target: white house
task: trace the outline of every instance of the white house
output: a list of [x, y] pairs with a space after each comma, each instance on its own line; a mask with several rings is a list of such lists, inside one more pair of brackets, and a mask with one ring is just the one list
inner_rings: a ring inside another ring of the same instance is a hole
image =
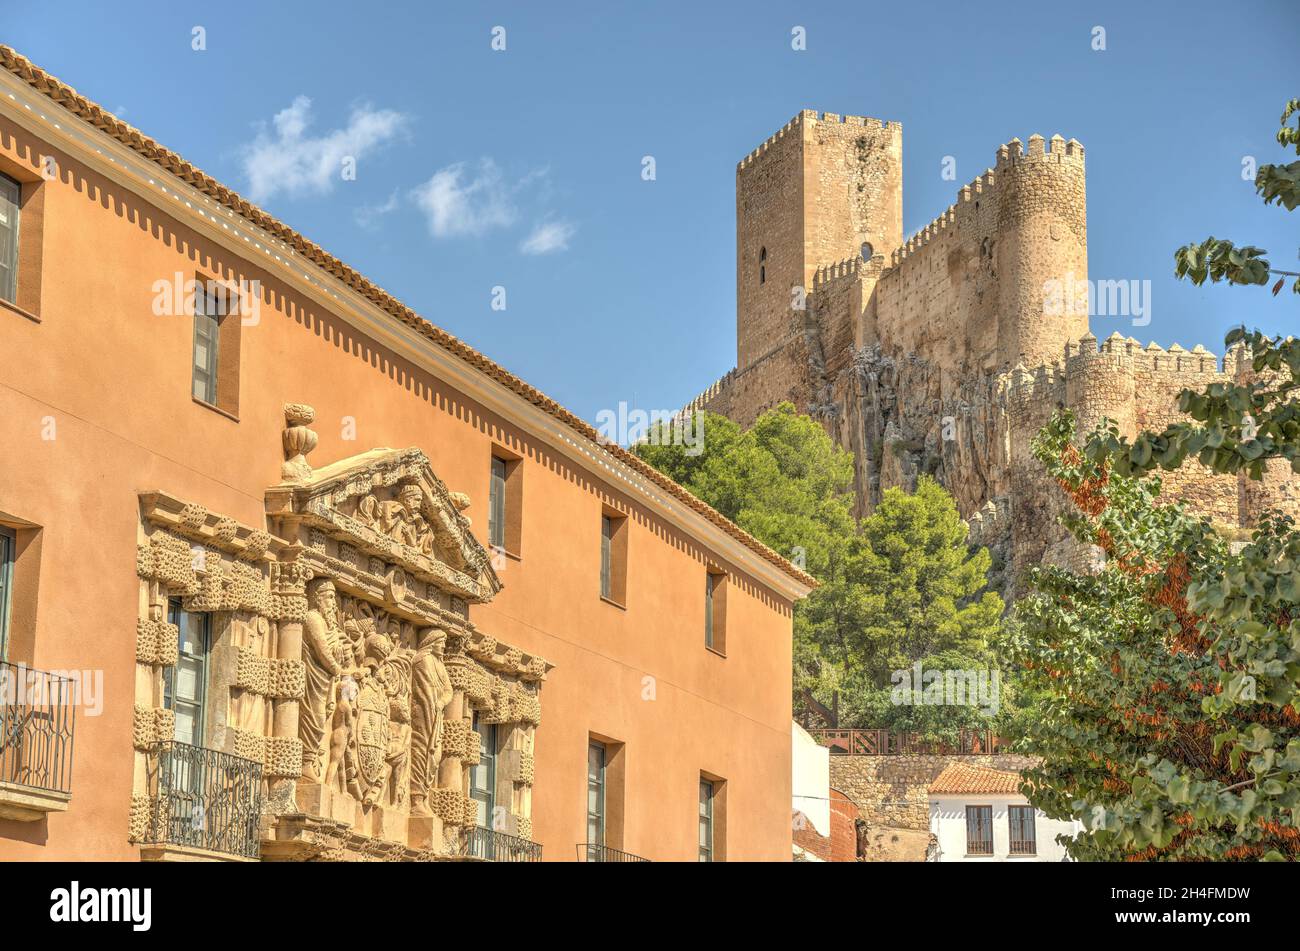
[[1020, 777], [1016, 772], [977, 767], [958, 763], [947, 766], [928, 786], [931, 831], [937, 839], [937, 852], [933, 851], [927, 860], [944, 862], [1009, 861], [1067, 861], [1065, 849], [1054, 840], [1058, 834], [1076, 835], [1080, 828], [1077, 822], [1048, 819], [1041, 811], [1033, 808], [1019, 791]]

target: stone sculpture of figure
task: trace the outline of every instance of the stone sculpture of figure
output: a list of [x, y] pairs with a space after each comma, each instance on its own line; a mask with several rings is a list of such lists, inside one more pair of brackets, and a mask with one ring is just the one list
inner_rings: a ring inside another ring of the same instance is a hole
[[427, 553], [432, 544], [432, 532], [423, 513], [424, 492], [417, 482], [409, 482], [402, 485], [398, 493], [398, 507], [393, 513], [396, 520], [395, 535], [402, 543]]
[[341, 629], [339, 656], [344, 668], [343, 674], [334, 687], [327, 771], [324, 783], [346, 790], [350, 781], [350, 776], [339, 777], [340, 770], [348, 771], [347, 752], [355, 733], [356, 705], [360, 690], [360, 680], [365, 675], [361, 659], [363, 641], [367, 633], [373, 630], [374, 622], [372, 617], [357, 614], [355, 602], [346, 598], [341, 614], [344, 618]]
[[431, 815], [427, 801], [430, 791], [435, 784], [441, 755], [444, 712], [452, 697], [453, 691], [449, 675], [443, 661], [447, 632], [441, 628], [429, 627], [419, 633], [412, 671], [411, 698], [411, 756], [410, 763], [412, 815]]
[[306, 669], [306, 685], [304, 701], [300, 704], [299, 736], [303, 744], [303, 778], [310, 782], [321, 782], [320, 755], [327, 725], [334, 719], [335, 707], [332, 695], [335, 681], [348, 670], [347, 650], [339, 620], [337, 597], [333, 583], [327, 579], [317, 579], [308, 585], [308, 610], [304, 625], [303, 657]]
[[433, 532], [423, 512], [424, 500], [424, 490], [417, 482], [409, 481], [400, 484], [394, 500], [380, 502], [374, 495], [366, 496], [358, 506], [358, 516], [380, 533], [402, 544], [430, 555], [433, 549]]
[[393, 633], [397, 644], [377, 673], [389, 699], [389, 744], [386, 759], [386, 784], [389, 803], [400, 807], [406, 803], [409, 791], [409, 772], [412, 729], [412, 701], [411, 697], [413, 669], [417, 651], [406, 645], [405, 629], [410, 625], [403, 625]]

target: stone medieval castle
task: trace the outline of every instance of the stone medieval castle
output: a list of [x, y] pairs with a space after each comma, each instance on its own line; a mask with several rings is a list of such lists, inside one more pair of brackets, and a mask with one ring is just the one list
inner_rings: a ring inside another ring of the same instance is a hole
[[[1084, 148], [1074, 139], [1030, 137], [1026, 149], [1017, 138], [997, 149], [996, 165], [959, 191], [956, 203], [906, 242], [902, 230], [902, 131], [899, 123], [804, 110], [737, 166], [737, 366], [684, 408], [717, 411], [748, 427], [760, 413], [785, 400], [817, 419], [855, 456], [858, 505], [869, 512], [888, 486], [913, 487], [918, 474], [931, 473], [953, 493], [975, 541], [989, 545], [1014, 578], [1026, 566], [1043, 562], [1078, 564], [1083, 555], [1056, 522], [1062, 496], [1028, 452], [1031, 439], [1059, 406], [1071, 407], [1085, 430], [1105, 415], [1127, 430], [1159, 429], [1175, 419], [1178, 391], [1244, 375], [1251, 368], [1235, 351], [1221, 360], [1203, 347], [1163, 349], [1114, 332], [1100, 345], [1089, 329], [1087, 307], [1045, 307], [1047, 282], [1084, 281], [1087, 275]], [[1165, 493], [1187, 499], [1225, 528], [1249, 525], [1269, 506], [1299, 511], [1300, 488], [1285, 467], [1260, 481], [1212, 473], [1194, 462], [1164, 477]]]

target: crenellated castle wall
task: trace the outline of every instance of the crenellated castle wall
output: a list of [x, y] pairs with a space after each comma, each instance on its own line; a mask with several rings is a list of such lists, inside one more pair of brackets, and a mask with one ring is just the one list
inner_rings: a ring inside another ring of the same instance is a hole
[[[804, 111], [738, 165], [737, 173], [737, 366], [687, 405], [725, 414], [745, 425], [786, 399], [815, 418], [854, 456], [860, 512], [870, 511], [889, 486], [912, 487], [921, 474], [933, 475], [953, 493], [976, 538], [994, 550], [996, 568], [1013, 580], [1024, 566], [1047, 561], [1085, 567], [1097, 554], [1078, 550], [1056, 522], [1065, 498], [1030, 454], [1031, 440], [1059, 407], [1074, 408], [1083, 429], [1108, 416], [1128, 435], [1176, 421], [1179, 391], [1247, 377], [1251, 369], [1233, 352], [1222, 360], [1202, 347], [1161, 349], [1114, 333], [1100, 346], [1088, 327], [1085, 150], [1076, 140], [1036, 135], [998, 147], [994, 164], [958, 191], [954, 204], [906, 241], [901, 240], [901, 127], [896, 123]], [[1166, 496], [1182, 498], [1227, 528], [1249, 526], [1270, 506], [1300, 513], [1300, 492], [1287, 466], [1271, 467], [1264, 482], [1213, 473], [1193, 461], [1163, 477]], [[1075, 289], [1073, 306], [1048, 306], [1048, 282]]]

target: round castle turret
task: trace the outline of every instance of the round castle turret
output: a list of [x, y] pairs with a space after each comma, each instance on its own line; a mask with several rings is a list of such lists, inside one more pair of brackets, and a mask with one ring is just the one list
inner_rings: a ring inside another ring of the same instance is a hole
[[1077, 353], [1071, 353], [1073, 348], [1067, 343], [1066, 404], [1075, 411], [1079, 432], [1090, 432], [1103, 417], [1115, 420], [1123, 434], [1131, 434], [1137, 430], [1136, 382], [1134, 349], [1140, 346], [1134, 341], [1126, 340], [1117, 332], [1105, 341], [1099, 351], [1096, 338], [1090, 331], [1079, 340]]
[[1024, 151], [1018, 138], [999, 148], [995, 172], [997, 212], [995, 253], [999, 302], [998, 349], [1003, 364], [1033, 366], [1058, 360], [1064, 341], [1077, 340], [1088, 331], [1087, 262], [1084, 152], [1077, 140], [1053, 136], [1048, 150], [1041, 135], [1034, 134]]

